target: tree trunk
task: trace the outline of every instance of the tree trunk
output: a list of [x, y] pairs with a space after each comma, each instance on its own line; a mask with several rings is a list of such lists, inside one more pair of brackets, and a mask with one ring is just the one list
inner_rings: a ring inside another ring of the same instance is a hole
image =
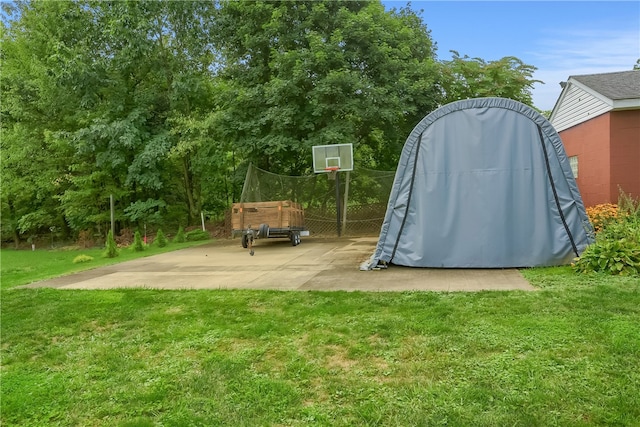
[[185, 156], [182, 163], [185, 192], [187, 200], [187, 205], [189, 214], [188, 223], [189, 225], [193, 223], [193, 221], [197, 214], [194, 199], [192, 184], [192, 182], [189, 171], [189, 166], [187, 157]]
[[[12, 223], [16, 224], [12, 226], [13, 238], [16, 251], [19, 248], [20, 236], [17, 226], [17, 220], [12, 222]], [[15, 209], [12, 202], [10, 200], [8, 204], [9, 205], [10, 217], [12, 218], [16, 218], [16, 214]]]

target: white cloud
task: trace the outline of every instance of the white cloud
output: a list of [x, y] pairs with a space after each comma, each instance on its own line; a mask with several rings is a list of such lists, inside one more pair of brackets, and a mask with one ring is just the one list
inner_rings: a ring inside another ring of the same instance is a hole
[[592, 74], [630, 70], [640, 57], [640, 36], [636, 30], [553, 30], [546, 33], [547, 37], [537, 42], [537, 51], [529, 53], [538, 68], [534, 76], [536, 79], [544, 81], [545, 85], [537, 84], [533, 91], [534, 105], [543, 110], [551, 110], [561, 93], [559, 82], [567, 80], [570, 75]]

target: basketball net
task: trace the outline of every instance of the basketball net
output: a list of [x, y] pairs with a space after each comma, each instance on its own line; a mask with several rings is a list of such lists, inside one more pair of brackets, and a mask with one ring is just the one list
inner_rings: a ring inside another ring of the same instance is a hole
[[328, 171], [328, 179], [331, 180], [335, 180], [337, 175], [338, 170], [341, 168], [337, 167], [326, 167], [325, 170]]

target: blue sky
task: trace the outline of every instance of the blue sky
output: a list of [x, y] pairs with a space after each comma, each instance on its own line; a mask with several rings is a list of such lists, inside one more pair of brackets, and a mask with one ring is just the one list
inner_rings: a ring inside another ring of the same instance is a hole
[[[432, 38], [437, 44], [437, 55], [440, 60], [447, 60], [451, 58], [450, 50], [456, 50], [463, 56], [478, 57], [488, 61], [497, 60], [505, 56], [515, 56], [530, 65], [537, 67], [534, 78], [545, 82], [534, 87], [533, 96], [534, 105], [543, 110], [551, 110], [562, 91], [558, 82], [565, 81], [571, 75], [599, 73], [631, 70], [640, 56], [640, 1], [450, 1], [411, 1], [410, 8], [420, 14], [431, 33]], [[382, 0], [387, 8], [405, 6], [408, 2], [397, 0]]]

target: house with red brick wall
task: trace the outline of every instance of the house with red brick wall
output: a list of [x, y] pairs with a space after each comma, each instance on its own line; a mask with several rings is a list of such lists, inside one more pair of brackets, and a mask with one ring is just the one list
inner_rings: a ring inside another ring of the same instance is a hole
[[640, 70], [618, 72], [570, 76], [567, 82], [561, 83], [563, 89], [551, 113], [550, 121], [560, 136], [571, 164], [574, 175], [584, 203], [586, 207], [604, 203], [617, 203], [620, 189], [634, 198], [640, 198]]

